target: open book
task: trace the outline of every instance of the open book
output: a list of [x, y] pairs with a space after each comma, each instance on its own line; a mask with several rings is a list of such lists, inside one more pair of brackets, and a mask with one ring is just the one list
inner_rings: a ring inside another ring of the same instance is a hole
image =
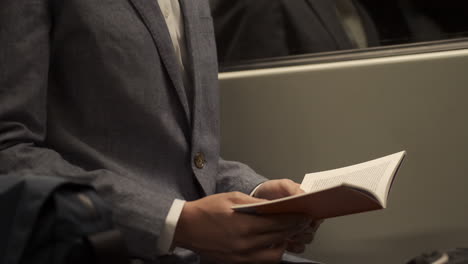
[[240, 212], [261, 214], [284, 213], [305, 213], [316, 219], [322, 219], [351, 214], [374, 210], [385, 208], [387, 205], [387, 198], [394, 178], [406, 152], [402, 151], [397, 153], [373, 160], [358, 164], [337, 169], [314, 173], [306, 174], [302, 182], [301, 187], [305, 193], [274, 200], [259, 203], [233, 206], [234, 210]]

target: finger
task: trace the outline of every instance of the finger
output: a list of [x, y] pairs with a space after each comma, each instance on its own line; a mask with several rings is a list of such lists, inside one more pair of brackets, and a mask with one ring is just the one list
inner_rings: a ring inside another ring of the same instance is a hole
[[256, 251], [250, 252], [252, 253], [243, 254], [238, 259], [240, 263], [280, 263], [283, 255], [286, 249], [286, 243], [282, 243], [280, 244], [279, 244], [268, 247]]
[[293, 253], [300, 254], [304, 252], [306, 248], [306, 246], [305, 245], [301, 243], [289, 242], [287, 245], [286, 250]]
[[233, 192], [229, 193], [229, 198], [232, 203], [237, 204], [247, 204], [263, 202], [267, 201], [268, 200], [253, 197], [249, 195], [239, 192]]
[[267, 233], [263, 234], [249, 237], [246, 242], [245, 242], [241, 245], [245, 248], [239, 248], [238, 250], [243, 252], [256, 251], [260, 249], [262, 249], [270, 247], [273, 245], [280, 245], [285, 243], [291, 235], [292, 233], [289, 231], [281, 231], [283, 232]]
[[312, 242], [318, 229], [320, 225], [323, 221], [321, 219], [320, 221], [316, 221], [309, 226], [309, 227], [305, 229], [300, 232], [296, 233], [295, 235], [290, 238], [290, 240], [308, 244]]
[[318, 229], [323, 222], [323, 220], [314, 220], [316, 221], [312, 221], [310, 225], [310, 231], [314, 233], [317, 232]]
[[289, 196], [303, 193], [305, 192], [301, 189], [299, 184], [287, 179], [286, 180], [282, 180], [280, 183], [283, 190], [283, 196]]
[[305, 232], [303, 233], [297, 234], [288, 239], [288, 241], [296, 243], [308, 244], [312, 242], [314, 238], [315, 234], [314, 232]]
[[285, 231], [298, 232], [307, 228], [310, 224], [310, 219], [302, 215], [292, 214], [288, 215], [284, 214], [285, 215], [271, 215], [265, 216], [243, 215], [245, 223], [250, 225], [251, 230], [247, 230], [255, 235], [267, 233], [272, 233]]

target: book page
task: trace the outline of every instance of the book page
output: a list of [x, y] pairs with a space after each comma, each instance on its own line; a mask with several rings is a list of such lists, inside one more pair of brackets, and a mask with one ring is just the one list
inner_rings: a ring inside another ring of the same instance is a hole
[[349, 183], [353, 185], [357, 185], [373, 193], [377, 192], [378, 183], [379, 183], [384, 175], [385, 170], [387, 169], [390, 163], [389, 161], [370, 167], [359, 170], [349, 172], [337, 173], [334, 175], [328, 175], [325, 177], [320, 177], [320, 175], [313, 177], [307, 177], [307, 180], [303, 180], [303, 187], [305, 191], [310, 192], [316, 192], [333, 187], [338, 186], [344, 183]]
[[384, 207], [386, 203], [386, 195], [389, 189], [389, 185], [396, 169], [404, 154], [404, 152], [400, 152], [392, 155], [355, 165], [323, 172], [306, 174], [301, 185], [302, 189], [307, 192], [316, 192], [345, 184], [365, 190], [373, 194], [380, 202]]
[[393, 179], [402, 160], [405, 155], [405, 151], [397, 153], [373, 160], [350, 166], [332, 170], [314, 173], [306, 174], [301, 185], [305, 193], [252, 204], [245, 204], [235, 205], [231, 208], [238, 212], [263, 214], [280, 213], [305, 213], [318, 219], [326, 218], [386, 208], [387, 195]]

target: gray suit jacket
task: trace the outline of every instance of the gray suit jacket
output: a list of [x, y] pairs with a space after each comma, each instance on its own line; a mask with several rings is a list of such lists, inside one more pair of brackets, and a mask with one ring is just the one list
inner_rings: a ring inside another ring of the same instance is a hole
[[[101, 195], [112, 204], [117, 224], [122, 228], [133, 256], [155, 260], [156, 243], [168, 211], [174, 198], [193, 200], [211, 194], [236, 190], [248, 192], [265, 179], [242, 164], [220, 159], [217, 67], [212, 23], [207, 0], [181, 0], [191, 66], [188, 70], [192, 81], [192, 88], [184, 86], [166, 24], [156, 1], [140, 0], [1, 0], [0, 5], [0, 174], [31, 174], [63, 177], [79, 182], [89, 182], [96, 186]], [[193, 161], [200, 152], [204, 155], [205, 162], [203, 168], [198, 168]]]

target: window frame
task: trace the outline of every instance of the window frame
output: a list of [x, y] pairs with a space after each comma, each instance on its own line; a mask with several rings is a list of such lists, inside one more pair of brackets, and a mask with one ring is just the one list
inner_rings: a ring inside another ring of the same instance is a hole
[[339, 51], [315, 53], [271, 58], [242, 61], [225, 64], [220, 64], [219, 69], [219, 73], [261, 69], [284, 67], [315, 64], [357, 60], [366, 59], [418, 54], [465, 49], [468, 49], [468, 37], [464, 38], [422, 42], [406, 44], [374, 47], [370, 48]]

